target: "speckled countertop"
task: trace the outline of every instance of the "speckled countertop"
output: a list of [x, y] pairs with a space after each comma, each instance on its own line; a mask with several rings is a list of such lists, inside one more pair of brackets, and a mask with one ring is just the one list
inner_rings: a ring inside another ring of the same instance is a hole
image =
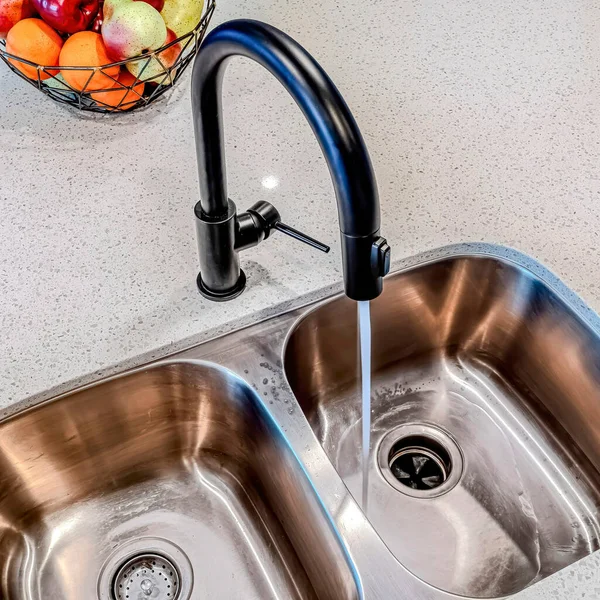
[[[39, 398], [168, 353], [341, 288], [335, 205], [326, 166], [307, 124], [278, 84], [258, 67], [240, 59], [231, 64], [224, 87], [230, 195], [241, 209], [262, 198], [274, 202], [286, 220], [334, 247], [326, 257], [279, 235], [243, 255], [250, 286], [238, 300], [224, 305], [205, 302], [195, 290], [196, 256], [192, 207], [198, 196], [189, 96], [189, 75], [168, 100], [137, 114], [105, 118], [77, 118], [0, 67], [0, 409], [32, 396]], [[283, 0], [219, 0], [215, 22], [240, 16], [263, 19], [287, 31], [314, 53], [338, 85], [354, 113], [370, 149], [380, 189], [383, 228], [397, 259], [451, 243], [485, 241], [514, 247], [545, 264], [595, 310], [600, 310], [600, 286], [596, 268], [600, 260], [600, 4], [586, 0], [479, 0], [369, 0], [322, 0], [312, 3]], [[599, 557], [598, 553], [517, 596], [522, 600], [600, 598]]]

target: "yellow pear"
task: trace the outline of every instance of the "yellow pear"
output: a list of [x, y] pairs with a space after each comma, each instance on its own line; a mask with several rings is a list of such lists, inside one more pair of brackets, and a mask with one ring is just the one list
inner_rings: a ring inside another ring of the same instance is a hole
[[181, 37], [194, 29], [201, 19], [204, 6], [204, 0], [166, 0], [161, 13], [167, 27], [176, 33], [177, 37]]

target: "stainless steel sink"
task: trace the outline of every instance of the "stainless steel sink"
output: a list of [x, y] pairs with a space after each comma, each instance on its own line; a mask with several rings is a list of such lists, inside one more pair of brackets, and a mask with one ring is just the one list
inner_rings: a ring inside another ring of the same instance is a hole
[[599, 548], [600, 458], [600, 322], [578, 317], [563, 285], [556, 293], [529, 271], [499, 257], [458, 254], [431, 262], [419, 258], [386, 280], [384, 294], [373, 304], [374, 390], [368, 519], [360, 509], [360, 413], [357, 380], [356, 305], [342, 297], [300, 308], [189, 349], [172, 357], [49, 400], [43, 396], [15, 405], [0, 423], [0, 599], [5, 600], [198, 600], [216, 599], [451, 600], [511, 595]]
[[[419, 578], [442, 590], [469, 597], [486, 598], [511, 595], [584, 557], [599, 547], [600, 453], [600, 338], [557, 294], [528, 271], [508, 261], [490, 257], [456, 256], [412, 268], [387, 278], [383, 295], [372, 303], [373, 358], [372, 433], [368, 519], [397, 560]], [[356, 304], [341, 296], [305, 314], [289, 336], [284, 363], [287, 379], [320, 444], [358, 503], [361, 498], [361, 417], [357, 365]]]
[[0, 597], [6, 600], [140, 600], [186, 600], [190, 598], [302, 599], [357, 598], [359, 593], [352, 567], [337, 533], [296, 456], [255, 391], [237, 376], [213, 364], [181, 360], [130, 373], [26, 410], [0, 424]]

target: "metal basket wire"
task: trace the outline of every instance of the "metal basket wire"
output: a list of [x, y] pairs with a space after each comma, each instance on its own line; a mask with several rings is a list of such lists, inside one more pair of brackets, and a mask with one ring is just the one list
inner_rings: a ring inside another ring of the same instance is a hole
[[[208, 0], [202, 19], [193, 30], [158, 49], [129, 59], [97, 67], [74, 66], [70, 67], [41, 66], [7, 52], [5, 40], [0, 40], [0, 57], [12, 71], [57, 102], [69, 105], [83, 111], [102, 113], [110, 113], [131, 111], [148, 105], [159, 98], [176, 83], [197, 52], [207, 29], [215, 8], [215, 0]], [[83, 85], [75, 88], [62, 77], [62, 71], [74, 71], [83, 75]], [[118, 75], [129, 66], [135, 65], [134, 80], [126, 84], [117, 80]], [[107, 82], [103, 89], [95, 89], [96, 85], [89, 85], [95, 77]], [[119, 68], [116, 74], [115, 67]]]

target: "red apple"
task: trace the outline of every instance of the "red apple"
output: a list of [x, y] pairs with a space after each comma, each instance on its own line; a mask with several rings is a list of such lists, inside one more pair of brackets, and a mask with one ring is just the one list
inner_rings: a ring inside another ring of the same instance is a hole
[[35, 15], [35, 9], [31, 1], [32, 0], [0, 0], [0, 38], [5, 38], [9, 30], [20, 20], [32, 17]]
[[99, 0], [33, 0], [34, 5], [42, 19], [59, 32], [72, 34], [87, 29], [95, 18], [99, 9]]
[[136, 1], [141, 1], [145, 2], [149, 4], [159, 12], [163, 9], [165, 2], [165, 0], [133, 0]]
[[100, 0], [99, 7], [98, 11], [96, 16], [89, 27], [90, 30], [97, 33], [101, 33], [101, 29], [104, 21], [103, 6], [104, 3], [103, 0]]

